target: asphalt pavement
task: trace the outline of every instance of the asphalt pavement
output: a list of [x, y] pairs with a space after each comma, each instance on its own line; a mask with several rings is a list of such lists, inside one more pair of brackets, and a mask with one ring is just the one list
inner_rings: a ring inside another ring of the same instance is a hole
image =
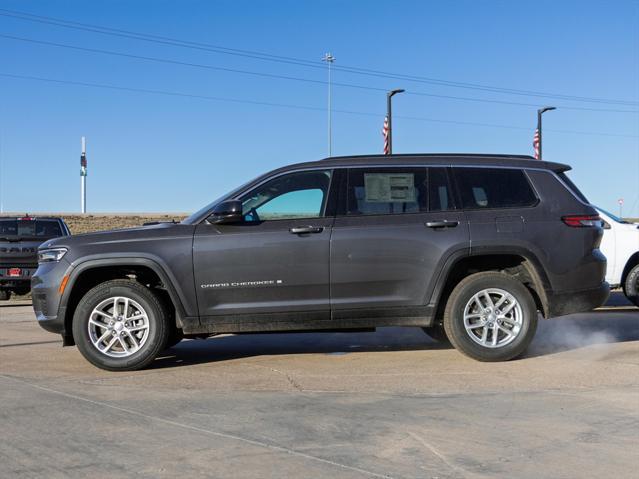
[[97, 369], [84, 360], [75, 347], [62, 348], [60, 338], [39, 328], [27, 301], [0, 304], [0, 477], [30, 478], [99, 477], [332, 478], [565, 478], [636, 477], [639, 469], [639, 309], [630, 306], [617, 293], [605, 309], [541, 322], [535, 340], [524, 358], [504, 363], [479, 363], [432, 341], [418, 328], [382, 328], [374, 333], [347, 333], [227, 335], [205, 340], [186, 340], [166, 352], [148, 370], [115, 374]]

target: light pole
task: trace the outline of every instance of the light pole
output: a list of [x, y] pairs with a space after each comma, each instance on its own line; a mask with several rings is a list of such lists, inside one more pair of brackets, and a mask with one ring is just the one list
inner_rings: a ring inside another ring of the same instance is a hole
[[392, 111], [391, 100], [394, 95], [400, 93], [402, 93], [406, 90], [402, 89], [395, 89], [387, 92], [387, 108], [388, 130], [388, 155], [392, 154]]
[[331, 66], [335, 59], [330, 52], [325, 54], [321, 61], [326, 61], [328, 68], [328, 157], [332, 156], [332, 116], [331, 109], [332, 111], [331, 102]]
[[538, 139], [537, 144], [538, 156], [537, 154], [539, 160], [542, 160], [542, 114], [547, 111], [555, 110], [557, 107], [547, 106], [542, 108], [538, 109], [537, 114], [537, 118], [538, 122], [537, 127]]

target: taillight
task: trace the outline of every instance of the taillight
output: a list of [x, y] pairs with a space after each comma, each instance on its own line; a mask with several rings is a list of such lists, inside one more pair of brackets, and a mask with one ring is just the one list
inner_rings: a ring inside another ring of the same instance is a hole
[[567, 225], [571, 227], [592, 227], [601, 226], [602, 222], [601, 218], [597, 215], [571, 215], [567, 216], [563, 216], [562, 221]]

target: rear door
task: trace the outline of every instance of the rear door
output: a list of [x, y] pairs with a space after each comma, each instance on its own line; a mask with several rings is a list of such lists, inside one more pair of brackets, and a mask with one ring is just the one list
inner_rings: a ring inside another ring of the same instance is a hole
[[343, 206], [335, 220], [331, 242], [331, 307], [335, 318], [361, 315], [372, 309], [378, 310], [374, 314], [385, 314], [380, 309], [414, 307], [415, 314], [405, 314], [409, 316], [419, 315], [419, 307], [426, 306], [444, 260], [456, 251], [467, 255], [469, 244], [468, 229], [461, 212], [456, 209], [446, 167], [386, 167], [352, 168], [348, 170]]

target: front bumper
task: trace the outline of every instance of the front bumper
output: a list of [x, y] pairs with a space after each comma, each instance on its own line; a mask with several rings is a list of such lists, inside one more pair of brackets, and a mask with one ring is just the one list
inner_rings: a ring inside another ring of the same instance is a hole
[[577, 313], [590, 311], [605, 304], [610, 293], [610, 288], [608, 282], [602, 282], [597, 288], [572, 292], [551, 294], [548, 295], [548, 306], [547, 317], [554, 317]]
[[71, 333], [65, 331], [64, 319], [64, 311], [60, 308], [61, 294], [59, 290], [61, 282], [70, 265], [63, 260], [56, 263], [45, 263], [40, 265], [31, 279], [31, 287], [33, 308], [39, 325], [44, 329], [50, 332], [61, 334], [64, 336]]

